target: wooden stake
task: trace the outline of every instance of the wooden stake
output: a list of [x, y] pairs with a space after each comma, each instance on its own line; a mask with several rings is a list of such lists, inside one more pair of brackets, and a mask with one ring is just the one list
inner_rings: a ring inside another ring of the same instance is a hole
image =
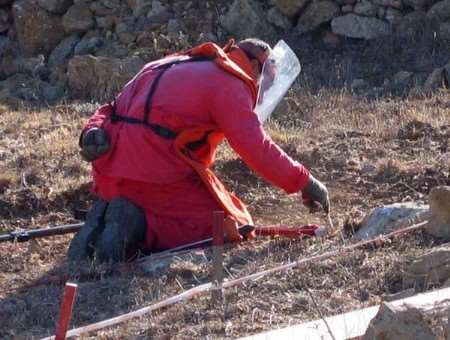
[[66, 283], [64, 293], [63, 299], [60, 307], [59, 318], [56, 329], [55, 336], [55, 340], [65, 340], [68, 327], [70, 322], [77, 289], [77, 284], [73, 283]]
[[223, 256], [224, 234], [224, 211], [215, 211], [213, 215], [213, 257], [212, 280], [213, 285], [212, 294], [212, 298], [214, 303], [222, 302], [223, 297], [222, 294], [223, 270]]

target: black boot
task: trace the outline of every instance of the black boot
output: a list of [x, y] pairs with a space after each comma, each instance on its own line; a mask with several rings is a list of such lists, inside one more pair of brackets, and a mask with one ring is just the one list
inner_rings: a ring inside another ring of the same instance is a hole
[[105, 228], [100, 236], [98, 237], [95, 245], [97, 258], [101, 261], [125, 261], [128, 248], [140, 241], [144, 241], [147, 226], [144, 212], [128, 200], [124, 198], [115, 198], [109, 203], [105, 216]]
[[101, 199], [97, 199], [92, 205], [86, 216], [86, 220], [84, 225], [73, 238], [70, 244], [67, 255], [70, 261], [78, 262], [86, 259], [92, 257], [94, 249], [94, 244], [95, 240], [104, 228], [104, 217], [108, 204], [109, 203]]

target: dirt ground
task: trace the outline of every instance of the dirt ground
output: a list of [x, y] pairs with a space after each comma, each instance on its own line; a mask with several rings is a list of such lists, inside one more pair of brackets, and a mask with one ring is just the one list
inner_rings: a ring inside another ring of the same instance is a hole
[[[352, 229], [374, 206], [396, 202], [425, 200], [430, 188], [437, 185], [450, 185], [450, 92], [442, 90], [430, 95], [416, 94], [400, 97], [386, 96], [376, 99], [369, 99], [338, 88], [310, 89], [298, 83], [267, 126], [268, 134], [294, 158], [306, 165], [330, 190], [334, 224], [346, 231], [344, 240], [338, 235], [309, 240], [261, 239], [236, 246], [225, 253], [226, 279], [236, 278], [350, 244]], [[419, 231], [378, 248], [366, 248], [313, 265], [265, 277], [225, 291], [224, 306], [214, 306], [209, 295], [194, 298], [190, 302], [169, 307], [121, 325], [90, 334], [84, 338], [117, 339], [156, 339], [233, 338], [336, 314], [379, 303], [385, 296], [411, 287], [403, 286], [402, 273], [411, 260], [440, 242]], [[36, 339], [53, 334], [64, 282], [70, 280], [80, 284], [71, 326], [86, 325], [152, 304], [209, 280], [210, 250], [199, 251], [173, 262], [169, 271], [156, 276], [149, 274], [135, 262], [116, 265], [87, 265], [77, 268], [69, 267], [64, 259], [71, 235], [20, 243], [0, 243], [0, 338]], [[24, 108], [16, 110], [0, 105], [0, 232], [75, 222], [91, 202], [89, 167], [78, 155], [77, 140], [81, 126], [97, 104], [79, 102], [45, 108]], [[325, 216], [309, 214], [296, 195], [287, 195], [258, 178], [225, 144], [221, 149], [215, 169], [224, 182], [248, 204], [258, 224], [299, 225], [309, 223], [326, 224]], [[434, 287], [413, 287], [420, 292]]]

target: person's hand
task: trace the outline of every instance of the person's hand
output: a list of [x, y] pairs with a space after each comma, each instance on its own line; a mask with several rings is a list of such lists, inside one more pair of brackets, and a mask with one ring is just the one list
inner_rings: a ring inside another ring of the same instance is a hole
[[80, 153], [84, 160], [91, 162], [97, 159], [108, 151], [110, 147], [109, 138], [107, 134], [103, 129], [99, 128], [91, 128], [83, 133], [81, 140], [81, 149]]
[[327, 189], [325, 185], [311, 175], [310, 176], [308, 182], [302, 192], [303, 204], [310, 209], [311, 212], [315, 212], [323, 209], [327, 215], [330, 211], [330, 207], [329, 194]]

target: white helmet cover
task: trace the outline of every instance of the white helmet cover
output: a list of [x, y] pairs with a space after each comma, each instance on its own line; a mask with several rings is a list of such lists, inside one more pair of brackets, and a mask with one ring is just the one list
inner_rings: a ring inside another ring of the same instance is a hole
[[288, 45], [281, 39], [275, 46], [267, 58], [263, 66], [260, 80], [257, 103], [254, 110], [257, 114], [260, 121], [262, 123], [271, 115], [294, 81], [301, 71], [301, 65], [296, 55]]

